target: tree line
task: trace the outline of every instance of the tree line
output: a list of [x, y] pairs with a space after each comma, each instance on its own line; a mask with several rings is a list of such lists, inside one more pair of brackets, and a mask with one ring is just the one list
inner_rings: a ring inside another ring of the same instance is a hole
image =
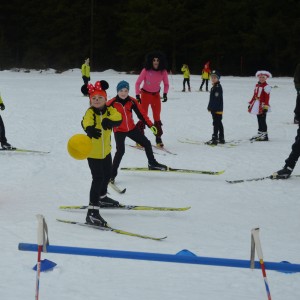
[[182, 64], [188, 64], [192, 73], [199, 74], [205, 62], [210, 61], [212, 67], [217, 69], [224, 75], [246, 76], [255, 74], [257, 69], [266, 69], [276, 76], [292, 76], [296, 65], [300, 62], [300, 41], [299, 37], [300, 21], [298, 14], [300, 10], [300, 2], [296, 0], [242, 0], [220, 0], [216, 1], [190, 0], [47, 0], [40, 1], [36, 0], [11, 0], [0, 3], [0, 69], [19, 68], [34, 68], [38, 69], [53, 68], [61, 71], [72, 68], [79, 68], [86, 57], [90, 57], [92, 71], [100, 71], [111, 68], [119, 71], [139, 72], [142, 67], [146, 54], [153, 50], [161, 50], [167, 57], [169, 69], [174, 73], [180, 72]]

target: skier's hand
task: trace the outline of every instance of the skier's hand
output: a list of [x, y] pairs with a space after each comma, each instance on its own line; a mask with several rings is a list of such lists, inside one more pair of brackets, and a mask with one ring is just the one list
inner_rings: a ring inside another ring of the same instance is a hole
[[5, 109], [5, 106], [2, 102], [0, 105], [0, 109], [3, 110]]
[[268, 112], [268, 107], [269, 106], [265, 105], [263, 107], [263, 112], [266, 113]]
[[137, 98], [138, 103], [141, 103], [141, 100], [140, 95], [136, 95], [136, 100]]
[[167, 100], [167, 93], [164, 93], [163, 96], [163, 98], [162, 102], [167, 102], [168, 98]]
[[106, 118], [105, 117], [102, 121], [102, 123], [101, 123], [104, 130], [111, 129], [112, 129], [113, 125], [112, 127], [112, 121], [110, 119]]
[[87, 135], [91, 138], [99, 139], [101, 137], [102, 133], [100, 129], [98, 129], [93, 126], [88, 126], [86, 129]]
[[151, 126], [153, 127], [150, 127], [150, 129], [154, 135], [157, 135], [157, 128], [155, 126]]

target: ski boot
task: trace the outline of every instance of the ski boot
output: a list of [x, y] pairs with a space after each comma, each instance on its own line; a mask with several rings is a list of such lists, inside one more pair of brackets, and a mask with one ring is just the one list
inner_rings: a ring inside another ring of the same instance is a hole
[[164, 145], [162, 141], [161, 137], [156, 137], [156, 143], [157, 147], [162, 147], [160, 148], [164, 147]]
[[182, 92], [185, 92], [185, 88], [183, 88]]
[[219, 137], [218, 142], [218, 144], [225, 144], [225, 140], [224, 137]]
[[169, 168], [167, 166], [159, 163], [155, 160], [152, 162], [148, 162], [148, 166], [149, 170], [156, 170], [165, 171]]
[[213, 135], [211, 140], [210, 140], [206, 142], [205, 143], [205, 144], [210, 145], [217, 145], [218, 144], [218, 140], [216, 136]]
[[99, 210], [99, 206], [89, 206], [89, 207], [86, 218], [86, 224], [103, 227], [107, 227], [108, 226], [106, 221], [100, 216]]
[[1, 145], [2, 149], [6, 150], [10, 150], [14, 148], [11, 146], [12, 145], [6, 142], [1, 142]]
[[282, 169], [272, 174], [274, 175], [270, 176], [273, 178], [271, 179], [288, 179], [290, 177], [293, 170], [294, 169], [286, 165]]
[[260, 131], [258, 131], [258, 133], [251, 138], [250, 141], [254, 141], [258, 138], [264, 133]]
[[119, 202], [110, 198], [106, 196], [102, 197], [100, 197], [99, 204], [100, 207], [116, 207], [120, 206]]
[[268, 140], [268, 136], [267, 132], [262, 132], [260, 136], [255, 139], [255, 141], [268, 141], [269, 139]]

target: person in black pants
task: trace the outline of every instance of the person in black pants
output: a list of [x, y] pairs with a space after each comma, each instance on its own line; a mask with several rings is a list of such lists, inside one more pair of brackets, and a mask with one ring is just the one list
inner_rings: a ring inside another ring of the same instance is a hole
[[[294, 76], [294, 83], [296, 91], [297, 91], [296, 106], [296, 108], [298, 104], [299, 106], [300, 96], [299, 98], [300, 92], [300, 63], [299, 63], [296, 68]], [[299, 115], [298, 117], [295, 113], [294, 118], [294, 122], [295, 124], [299, 124], [300, 120]]]
[[[286, 179], [290, 177], [297, 162], [299, 158], [300, 154], [300, 125], [298, 122], [299, 126], [297, 131], [297, 135], [296, 135], [294, 144], [292, 146], [292, 150], [289, 156], [285, 161], [285, 166], [280, 170], [274, 173], [273, 172], [272, 178], [275, 179]], [[300, 95], [298, 95], [297, 104], [295, 110], [294, 109], [295, 116], [299, 121], [300, 119]]]
[[[1, 115], [0, 116], [0, 141], [2, 149], [7, 150], [11, 150], [13, 147], [7, 141], [7, 139], [5, 135], [5, 128]], [[0, 97], [0, 109], [3, 110], [5, 109], [5, 106], [1, 97], [1, 94]]]
[[125, 153], [125, 139], [128, 137], [144, 148], [148, 161], [148, 168], [151, 170], [166, 170], [168, 167], [157, 162], [154, 156], [151, 143], [147, 137], [141, 132], [134, 122], [132, 111], [134, 111], [141, 122], [147, 125], [155, 136], [157, 133], [157, 128], [153, 124], [142, 107], [135, 98], [129, 96], [129, 83], [123, 80], [117, 84], [117, 96], [107, 102], [107, 107], [114, 107], [122, 116], [122, 123], [113, 129], [116, 143], [116, 152], [113, 161], [111, 176], [111, 182], [114, 183], [122, 158]]
[[210, 92], [210, 96], [209, 103], [207, 109], [211, 112], [213, 120], [213, 133], [212, 138], [210, 141], [206, 142], [206, 144], [211, 145], [217, 145], [218, 143], [223, 144], [225, 143], [224, 134], [224, 130], [222, 122], [223, 108], [223, 92], [222, 87], [219, 80], [220, 79], [220, 75], [217, 71], [213, 70], [211, 74], [211, 81], [213, 85]]
[[90, 190], [89, 205], [86, 220], [87, 224], [98, 226], [107, 226], [107, 222], [102, 217], [99, 212], [100, 207], [105, 205], [118, 206], [119, 202], [108, 197], [107, 194], [107, 188], [109, 181], [112, 162], [111, 151], [111, 136], [112, 128], [122, 123], [122, 116], [116, 109], [106, 106], [107, 95], [106, 90], [109, 86], [105, 80], [95, 82], [95, 85], [89, 84], [88, 88], [90, 99], [90, 106], [83, 117], [81, 124], [88, 137], [91, 138], [92, 145], [92, 149], [87, 158], [89, 167], [92, 175], [92, 182]]

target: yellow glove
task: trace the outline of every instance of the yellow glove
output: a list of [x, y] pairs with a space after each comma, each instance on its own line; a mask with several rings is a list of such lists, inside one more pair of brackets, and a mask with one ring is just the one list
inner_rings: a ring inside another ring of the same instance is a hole
[[153, 127], [150, 127], [150, 129], [154, 135], [157, 135], [157, 128], [155, 126], [151, 126]]

